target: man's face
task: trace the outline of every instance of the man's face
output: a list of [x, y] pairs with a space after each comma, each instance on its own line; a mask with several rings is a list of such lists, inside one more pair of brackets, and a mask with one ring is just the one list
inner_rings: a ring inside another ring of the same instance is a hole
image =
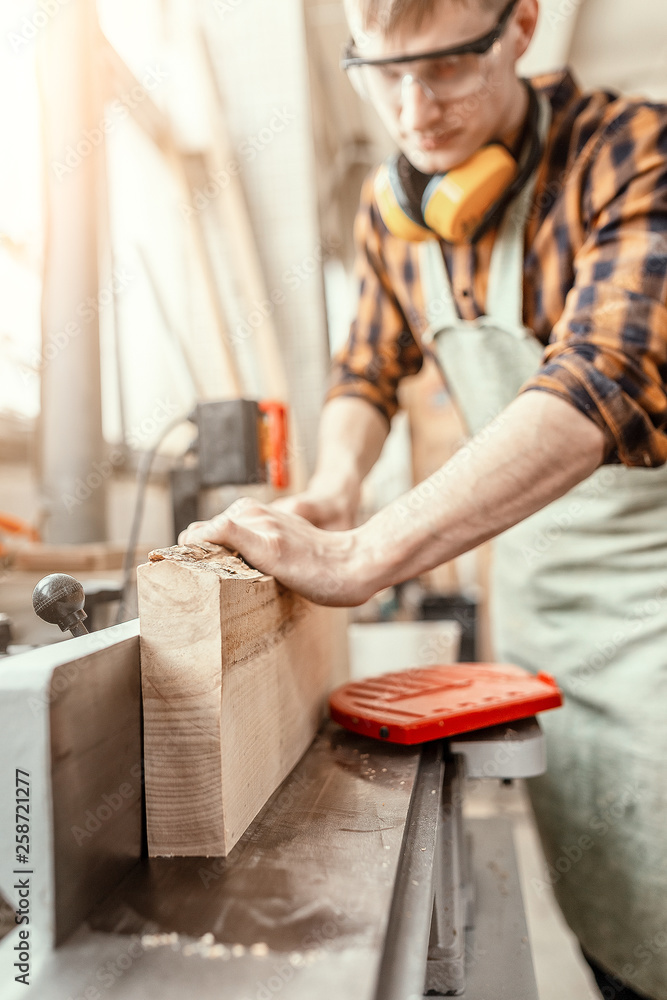
[[[520, 0], [501, 38], [485, 56], [479, 58], [479, 69], [461, 89], [464, 93], [446, 94], [446, 80], [436, 98], [428, 84], [435, 70], [427, 59], [386, 69], [380, 78], [375, 67], [372, 72], [377, 85], [369, 88], [371, 100], [394, 141], [414, 166], [427, 174], [444, 172], [464, 161], [478, 149], [491, 141], [511, 137], [521, 123], [519, 109], [525, 109], [523, 90], [515, 74], [515, 62], [527, 46], [536, 20], [537, 6], [535, 0]], [[406, 23], [388, 35], [361, 28], [354, 0], [346, 4], [352, 32], [359, 54], [366, 58], [417, 54], [463, 44], [490, 32], [498, 22], [498, 14], [484, 8], [475, 0], [466, 3], [442, 2], [418, 28]], [[392, 75], [403, 80], [392, 85]]]

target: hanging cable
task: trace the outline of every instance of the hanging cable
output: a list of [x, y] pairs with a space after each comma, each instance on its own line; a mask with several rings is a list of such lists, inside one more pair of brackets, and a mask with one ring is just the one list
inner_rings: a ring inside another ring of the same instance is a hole
[[124, 618], [133, 576], [137, 544], [143, 516], [145, 494], [153, 461], [160, 446], [171, 431], [176, 427], [189, 420], [191, 416], [180, 416], [168, 424], [152, 448], [142, 453], [138, 464], [136, 482], [136, 496], [133, 516], [128, 545], [124, 559], [122, 585], [118, 611], [116, 618], [116, 624], [120, 624]]

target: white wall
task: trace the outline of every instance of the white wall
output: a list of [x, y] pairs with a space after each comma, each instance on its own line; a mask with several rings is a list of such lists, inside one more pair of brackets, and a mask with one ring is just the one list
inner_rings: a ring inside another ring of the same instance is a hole
[[537, 33], [521, 66], [522, 72], [529, 75], [547, 71], [569, 64], [584, 88], [609, 88], [628, 93], [643, 94], [653, 99], [667, 100], [667, 4], [662, 0], [640, 0], [636, 4], [625, 0], [541, 0], [541, 10]]

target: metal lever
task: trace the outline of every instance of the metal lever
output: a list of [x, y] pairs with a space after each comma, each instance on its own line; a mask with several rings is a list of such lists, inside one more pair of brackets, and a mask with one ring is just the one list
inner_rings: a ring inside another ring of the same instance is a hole
[[56, 573], [44, 577], [34, 589], [32, 597], [33, 607], [38, 617], [49, 623], [58, 625], [62, 631], [70, 630], [73, 636], [81, 636], [89, 633], [82, 621], [88, 617], [83, 609], [85, 600], [84, 588], [81, 583], [69, 575]]

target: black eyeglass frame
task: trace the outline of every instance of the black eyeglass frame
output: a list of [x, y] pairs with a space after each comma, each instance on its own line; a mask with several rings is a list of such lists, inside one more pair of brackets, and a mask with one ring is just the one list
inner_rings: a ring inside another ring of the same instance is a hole
[[469, 54], [485, 54], [500, 39], [519, 0], [509, 0], [496, 25], [488, 33], [481, 37], [464, 44], [418, 54], [372, 58], [368, 58], [352, 55], [354, 48], [354, 41], [350, 39], [345, 48], [340, 64], [340, 69], [347, 70], [353, 67], [366, 65], [377, 66], [406, 63], [438, 58], [459, 56]]

